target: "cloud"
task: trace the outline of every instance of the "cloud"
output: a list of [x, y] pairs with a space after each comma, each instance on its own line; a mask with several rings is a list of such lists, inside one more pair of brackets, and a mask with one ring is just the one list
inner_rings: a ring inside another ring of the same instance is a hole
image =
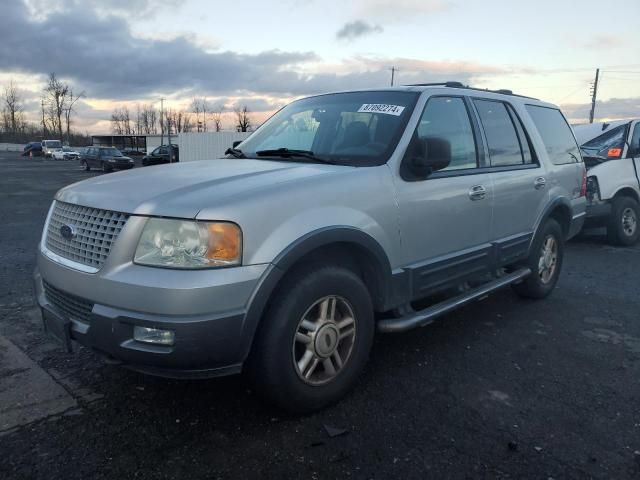
[[362, 18], [373, 18], [385, 22], [395, 22], [413, 18], [417, 16], [429, 14], [439, 14], [455, 7], [454, 3], [446, 0], [358, 0], [356, 4], [356, 14]]
[[587, 49], [601, 49], [608, 50], [614, 48], [619, 47], [625, 44], [625, 42], [623, 38], [619, 36], [605, 34], [603, 35], [596, 35], [590, 39], [584, 42], [581, 42], [579, 45]]
[[377, 33], [383, 33], [383, 28], [379, 25], [373, 25], [360, 20], [357, 20], [352, 22], [347, 23], [336, 32], [336, 37], [341, 40], [353, 40], [360, 37]]
[[[634, 98], [612, 98], [608, 100], [596, 102], [595, 115], [597, 121], [614, 120], [632, 118], [637, 118], [640, 111], [640, 97]], [[591, 103], [583, 103], [581, 104], [562, 104], [561, 109], [572, 124], [584, 123], [588, 121]]]

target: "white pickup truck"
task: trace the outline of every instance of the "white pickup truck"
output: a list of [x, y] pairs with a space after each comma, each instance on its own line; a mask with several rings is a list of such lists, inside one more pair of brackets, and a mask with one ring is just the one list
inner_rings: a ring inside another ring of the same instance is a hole
[[633, 245], [639, 240], [640, 232], [640, 119], [574, 126], [574, 131], [581, 146], [582, 154], [588, 171], [587, 186], [587, 219], [584, 227], [606, 227], [609, 240], [614, 245]]

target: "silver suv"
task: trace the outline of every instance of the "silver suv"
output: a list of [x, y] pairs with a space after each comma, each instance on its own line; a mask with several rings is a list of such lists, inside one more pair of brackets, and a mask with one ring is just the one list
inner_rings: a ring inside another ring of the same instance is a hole
[[553, 290], [561, 270], [564, 241], [580, 230], [585, 216], [585, 171], [575, 137], [558, 107], [506, 91], [491, 92], [449, 83], [321, 95], [298, 100], [279, 111], [238, 147], [228, 149], [226, 159], [175, 164], [90, 179], [59, 190], [50, 209], [39, 248], [35, 285], [46, 329], [70, 348], [74, 340], [135, 370], [168, 377], [208, 377], [246, 372], [258, 391], [283, 408], [299, 412], [315, 410], [345, 395], [366, 363], [375, 331], [396, 332], [424, 325], [459, 306], [509, 284], [525, 297], [543, 298]]

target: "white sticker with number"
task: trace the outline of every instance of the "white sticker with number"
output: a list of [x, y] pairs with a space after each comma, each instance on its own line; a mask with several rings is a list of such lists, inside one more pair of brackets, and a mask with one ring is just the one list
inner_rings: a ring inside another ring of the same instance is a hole
[[397, 116], [400, 116], [405, 108], [404, 106], [393, 105], [387, 104], [363, 104], [358, 111], [360, 113], [379, 113]]

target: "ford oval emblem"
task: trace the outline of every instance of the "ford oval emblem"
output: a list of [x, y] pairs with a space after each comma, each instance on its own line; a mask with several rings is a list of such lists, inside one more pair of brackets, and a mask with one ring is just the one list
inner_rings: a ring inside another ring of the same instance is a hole
[[67, 240], [71, 240], [75, 238], [76, 236], [76, 231], [74, 226], [65, 224], [60, 227], [60, 233], [63, 238]]

